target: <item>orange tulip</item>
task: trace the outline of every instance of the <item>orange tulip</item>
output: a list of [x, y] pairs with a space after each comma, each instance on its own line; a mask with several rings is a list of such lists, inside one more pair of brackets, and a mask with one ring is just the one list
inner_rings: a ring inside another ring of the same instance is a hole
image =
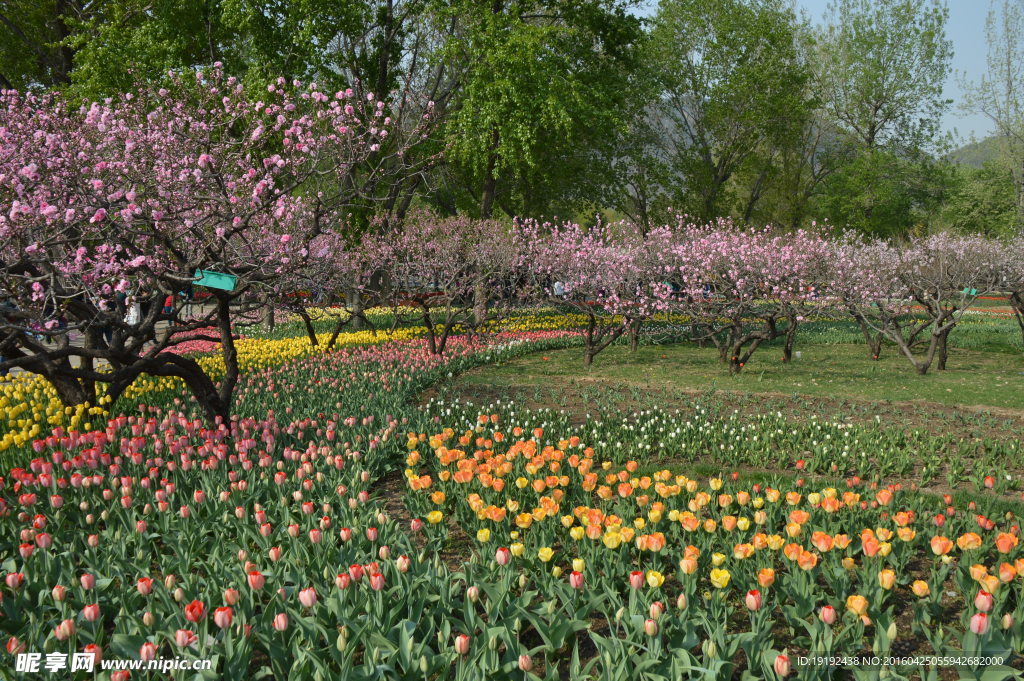
[[954, 545], [952, 541], [944, 536], [938, 535], [931, 538], [930, 543], [931, 549], [934, 554], [938, 556], [948, 554], [952, 549]]

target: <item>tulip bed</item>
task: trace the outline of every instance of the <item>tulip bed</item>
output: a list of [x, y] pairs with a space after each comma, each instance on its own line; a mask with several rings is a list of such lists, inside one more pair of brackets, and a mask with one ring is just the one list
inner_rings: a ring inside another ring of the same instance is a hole
[[[1016, 479], [998, 473], [1020, 457], [1019, 443], [991, 439], [959, 444], [964, 479], [938, 480], [928, 467], [949, 448], [948, 438], [817, 420], [795, 423], [778, 414], [721, 416], [701, 411], [595, 412], [581, 423], [569, 414], [504, 403], [483, 408], [435, 400], [417, 404], [423, 390], [470, 368], [578, 344], [579, 336], [534, 318], [489, 336], [454, 338], [444, 356], [431, 355], [413, 329], [391, 338], [365, 335], [333, 352], [314, 351], [298, 339], [251, 340], [234, 420], [212, 426], [201, 422], [175, 386], [154, 386], [133, 396], [139, 403], [124, 415], [83, 414], [82, 427], [45, 421], [8, 452], [20, 458], [0, 484], [0, 641], [0, 677], [12, 678], [15, 652], [88, 652], [101, 659], [210, 658], [214, 665], [195, 679], [671, 679], [878, 678], [880, 668], [851, 662], [800, 666], [800, 655], [899, 657], [888, 678], [1013, 678], [1024, 641], [1024, 557], [1011, 495], [1019, 494]], [[1002, 664], [932, 665], [927, 656], [1002, 658]], [[927, 495], [910, 481], [951, 483], [961, 492]], [[127, 672], [103, 672], [99, 678], [128, 679]]]

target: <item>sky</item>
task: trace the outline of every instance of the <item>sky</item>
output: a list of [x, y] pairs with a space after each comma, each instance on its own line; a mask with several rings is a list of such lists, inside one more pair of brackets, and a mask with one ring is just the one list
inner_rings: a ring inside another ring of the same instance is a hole
[[[952, 70], [946, 84], [944, 93], [947, 98], [954, 100], [943, 119], [943, 129], [956, 135], [955, 146], [971, 141], [972, 135], [978, 140], [983, 139], [993, 132], [993, 125], [988, 118], [980, 114], [963, 113], [960, 107], [963, 101], [963, 93], [958, 79], [979, 80], [986, 72], [987, 47], [986, 43], [985, 26], [990, 0], [946, 0], [950, 12], [946, 29], [947, 35], [953, 44]], [[815, 24], [822, 24], [829, 0], [794, 0], [798, 10], [804, 10]], [[656, 10], [658, 0], [646, 0], [638, 13], [647, 16], [652, 16]]]

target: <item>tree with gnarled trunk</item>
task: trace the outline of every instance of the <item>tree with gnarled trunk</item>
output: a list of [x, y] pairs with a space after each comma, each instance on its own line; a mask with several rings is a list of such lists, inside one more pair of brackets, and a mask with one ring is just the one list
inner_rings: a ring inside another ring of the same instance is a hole
[[680, 290], [677, 303], [679, 311], [692, 316], [696, 340], [710, 340], [718, 348], [721, 361], [728, 365], [730, 373], [739, 373], [762, 344], [784, 336], [784, 359], [788, 362], [798, 326], [806, 314], [823, 308], [829, 302], [819, 294], [828, 242], [821, 233], [802, 230], [784, 234], [771, 229], [739, 230], [726, 218], [708, 225], [682, 225], [670, 255], [669, 270], [673, 281]]
[[[934, 363], [937, 369], [945, 370], [948, 358], [948, 337], [965, 313], [972, 307], [979, 297], [998, 290], [1004, 276], [1005, 245], [982, 237], [937, 234], [913, 240], [903, 248], [881, 241], [864, 243], [850, 240], [836, 245], [832, 254], [831, 290], [855, 311], [855, 317], [867, 334], [869, 329], [895, 344], [919, 374], [924, 375]], [[915, 347], [924, 342], [924, 353], [915, 353]]]
[[[114, 400], [141, 374], [182, 379], [210, 420], [228, 418], [239, 373], [233, 326], [239, 316], [301, 286], [303, 271], [341, 248], [331, 227], [341, 223], [346, 210], [385, 170], [392, 172], [404, 146], [380, 144], [392, 131], [385, 103], [347, 91], [328, 93], [279, 79], [256, 98], [218, 68], [173, 76], [166, 89], [146, 89], [75, 109], [57, 96], [3, 92], [0, 107], [0, 280], [13, 303], [0, 318], [0, 369], [17, 367], [47, 377], [66, 404]], [[232, 289], [210, 288], [210, 304], [188, 317], [179, 298], [164, 315], [164, 301], [197, 281], [202, 270], [234, 277]], [[193, 340], [219, 341], [225, 372], [219, 378], [206, 373], [194, 359], [165, 350]]]
[[[443, 218], [425, 210], [413, 211], [400, 226], [380, 232], [374, 230], [364, 238], [361, 248], [372, 270], [377, 273], [375, 284], [367, 289], [377, 300], [394, 311], [396, 319], [424, 325], [428, 348], [433, 354], [442, 355], [452, 334], [469, 327], [475, 328], [497, 317], [515, 301], [513, 266], [516, 260], [515, 243], [509, 225], [496, 220], [476, 220], [464, 216]], [[490, 291], [493, 295], [480, 320], [479, 290]]]
[[635, 350], [641, 325], [655, 313], [666, 309], [671, 289], [662, 281], [659, 249], [651, 247], [656, 243], [663, 244], [666, 237], [664, 230], [655, 230], [645, 237], [636, 226], [629, 223], [599, 224], [587, 230], [576, 223], [553, 224], [527, 220], [518, 223], [519, 237], [524, 246], [524, 266], [531, 274], [534, 295], [553, 304], [567, 306], [587, 318], [584, 333], [584, 364], [590, 367], [594, 357], [628, 332]]

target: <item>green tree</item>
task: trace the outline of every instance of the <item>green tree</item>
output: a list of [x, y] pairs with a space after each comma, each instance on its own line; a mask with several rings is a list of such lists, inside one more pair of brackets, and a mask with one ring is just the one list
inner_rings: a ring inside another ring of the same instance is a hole
[[625, 121], [631, 91], [629, 74], [636, 60], [636, 47], [642, 37], [640, 21], [627, 11], [628, 3], [620, 0], [454, 0], [445, 9], [459, 27], [445, 46], [447, 59], [468, 65], [444, 133], [453, 170], [449, 180], [452, 193], [462, 207], [488, 218], [496, 207], [509, 214], [542, 212], [574, 205], [593, 196], [586, 189], [597, 186], [592, 175], [599, 171], [595, 149], [610, 143]]
[[[799, 50], [795, 15], [783, 0], [661, 0], [651, 39], [651, 58], [657, 67], [662, 115], [666, 122], [665, 154], [674, 174], [685, 179], [675, 206], [706, 220], [727, 213], [736, 205], [736, 192], [730, 182], [744, 167], [752, 171], [752, 185], [765, 184], [770, 158], [800, 133], [811, 108], [806, 86], [810, 75]], [[752, 189], [741, 212], [749, 216], [764, 189]]]
[[70, 81], [75, 55], [68, 39], [73, 34], [75, 22], [90, 16], [97, 4], [83, 0], [3, 0], [0, 4], [0, 33], [5, 37], [0, 43], [0, 87], [22, 89], [34, 86], [66, 86]]
[[984, 114], [994, 122], [1004, 162], [1010, 170], [1015, 192], [1015, 226], [1018, 231], [1024, 231], [1024, 0], [1003, 0], [998, 3], [994, 2], [987, 18], [988, 70], [980, 82], [968, 85], [967, 108]]
[[855, 157], [829, 178], [822, 187], [822, 205], [832, 222], [874, 234], [897, 234], [934, 216], [950, 173], [934, 160], [948, 140], [940, 132], [941, 116], [951, 103], [942, 94], [943, 84], [949, 72], [952, 47], [944, 32], [949, 12], [940, 0], [837, 0], [829, 6], [828, 25], [820, 32], [816, 74], [825, 110]]
[[1013, 236], [1016, 231], [1017, 208], [1015, 183], [1012, 171], [1006, 164], [998, 160], [986, 161], [980, 168], [957, 166], [954, 186], [944, 208], [944, 216], [952, 228], [964, 233], [978, 233], [994, 237]]

